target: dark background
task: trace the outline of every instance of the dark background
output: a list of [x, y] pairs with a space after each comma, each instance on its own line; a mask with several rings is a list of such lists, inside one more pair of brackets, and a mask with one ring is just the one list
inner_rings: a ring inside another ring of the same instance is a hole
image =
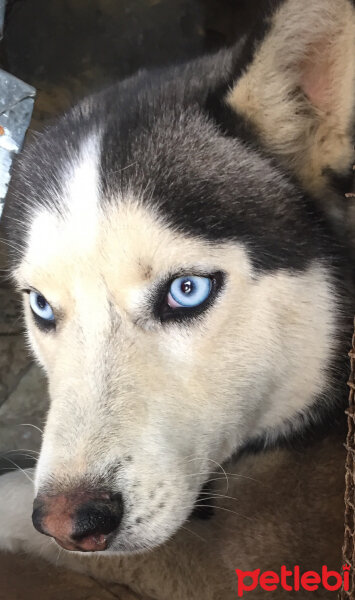
[[99, 88], [111, 81], [125, 77], [142, 67], [175, 63], [229, 45], [251, 25], [258, 9], [265, 0], [8, 0], [5, 24], [5, 33], [0, 52], [0, 63], [3, 68], [37, 88], [38, 92], [32, 128], [36, 128], [43, 119], [58, 112], [90, 91]]

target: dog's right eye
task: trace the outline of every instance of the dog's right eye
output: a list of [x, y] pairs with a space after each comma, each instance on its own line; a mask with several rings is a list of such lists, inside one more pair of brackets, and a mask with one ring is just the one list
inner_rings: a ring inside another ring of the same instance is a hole
[[183, 321], [191, 319], [200, 315], [211, 305], [223, 286], [224, 276], [220, 271], [206, 276], [198, 275], [189, 275], [177, 277], [173, 279], [169, 282], [167, 287], [163, 287], [157, 306], [155, 314], [162, 322], [169, 321]]
[[29, 301], [30, 305], [35, 321], [40, 328], [46, 330], [55, 328], [55, 318], [53, 310], [43, 295], [36, 291], [32, 290], [29, 293]]

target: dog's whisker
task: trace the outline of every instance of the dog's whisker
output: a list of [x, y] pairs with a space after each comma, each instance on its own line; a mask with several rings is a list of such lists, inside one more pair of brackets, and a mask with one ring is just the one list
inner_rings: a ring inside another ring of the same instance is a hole
[[216, 461], [212, 459], [207, 459], [212, 462], [217, 465], [216, 466], [220, 468], [224, 475], [226, 480], [226, 490], [228, 493], [229, 487], [229, 483], [228, 476], [222, 465], [217, 462]]
[[[258, 483], [262, 483], [262, 481], [248, 476], [236, 473], [225, 472], [228, 477], [228, 478], [241, 479], [245, 479]], [[202, 475], [208, 475], [208, 474], [212, 475], [216, 474], [217, 475], [222, 473], [219, 471], [207, 471], [205, 472], [201, 472], [189, 474], [187, 475], [188, 477]], [[207, 480], [210, 482], [211, 481], [215, 481], [223, 479], [225, 479], [225, 477], [220, 477], [222, 478], [211, 479]]]
[[10, 454], [14, 453], [23, 452], [31, 453], [39, 455], [40, 453], [39, 451], [31, 449], [20, 448], [16, 448], [18, 449], [10, 450], [4, 454]]
[[[16, 453], [15, 457], [16, 459], [21, 458], [26, 458], [34, 460], [37, 460], [38, 456], [32, 455], [34, 454], [22, 453]], [[14, 454], [11, 451], [10, 455]], [[5, 456], [7, 455], [2, 455]]]
[[58, 566], [58, 564], [60, 557], [63, 552], [63, 549], [58, 546], [58, 551], [56, 561], [56, 566]]
[[25, 426], [32, 427], [37, 430], [43, 435], [44, 431], [37, 426], [33, 424], [29, 423], [25, 423], [23, 424], [19, 424], [19, 426]]
[[34, 484], [34, 480], [28, 475], [28, 473], [12, 460], [5, 456], [2, 457], [2, 458], [7, 461], [11, 464], [19, 471], [23, 473], [32, 484]]
[[205, 543], [207, 543], [207, 540], [195, 532], [190, 530], [190, 529], [183, 525], [182, 524], [181, 528], [186, 531], [190, 534], [196, 537]]
[[215, 498], [218, 499], [226, 499], [236, 501], [238, 501], [238, 498], [231, 496], [222, 494], [218, 494], [206, 492], [200, 492], [200, 496], [207, 496], [203, 498], [200, 499], [204, 501], [206, 500]]
[[[208, 508], [217, 509], [231, 513], [237, 516], [247, 520], [252, 521], [252, 518], [246, 516], [233, 510], [223, 507], [216, 505], [211, 504], [207, 504], [201, 503], [203, 504], [196, 504], [195, 503], [194, 508]], [[184, 507], [186, 508], [184, 509], [188, 508], [190, 507]]]

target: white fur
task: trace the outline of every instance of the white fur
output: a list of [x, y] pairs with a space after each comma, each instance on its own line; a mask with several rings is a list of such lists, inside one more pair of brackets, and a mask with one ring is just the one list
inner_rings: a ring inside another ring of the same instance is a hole
[[[27, 308], [27, 324], [48, 374], [52, 402], [45, 431], [42, 450], [36, 473], [36, 491], [58, 481], [104, 475], [110, 466], [123, 462], [115, 481], [115, 490], [122, 491], [127, 508], [113, 549], [124, 550], [157, 545], [171, 535], [188, 516], [201, 486], [208, 475], [210, 460], [222, 462], [251, 437], [265, 433], [272, 438], [282, 432], [301, 410], [309, 408], [330, 382], [322, 375], [322, 367], [332, 357], [335, 328], [333, 317], [336, 300], [324, 268], [316, 263], [301, 274], [284, 272], [257, 275], [243, 245], [233, 243], [213, 244], [171, 231], [157, 216], [132, 198], [123, 198], [97, 221], [95, 238], [85, 254], [74, 242], [51, 252], [44, 266], [25, 258], [17, 275], [19, 281], [29, 281], [60, 309], [62, 317], [54, 334], [44, 334], [37, 329]], [[195, 267], [207, 272], [224, 271], [227, 283], [215, 303], [201, 320], [184, 325], [162, 325], [153, 318], [147, 299], [158, 281], [176, 271], [189, 273]], [[65, 237], [69, 224], [65, 222], [59, 235]], [[124, 463], [127, 455], [132, 456], [132, 462]]]
[[58, 251], [64, 251], [68, 247], [75, 245], [76, 251], [88, 252], [95, 242], [98, 227], [99, 213], [99, 197], [100, 193], [98, 171], [98, 162], [100, 154], [100, 145], [99, 134], [88, 138], [83, 144], [79, 156], [73, 159], [72, 164], [67, 165], [67, 171], [62, 174], [63, 180], [62, 194], [60, 198], [61, 208], [60, 213], [51, 211], [47, 206], [43, 207], [38, 214], [34, 215], [28, 245], [28, 261], [40, 267], [51, 261], [53, 254], [57, 255]]

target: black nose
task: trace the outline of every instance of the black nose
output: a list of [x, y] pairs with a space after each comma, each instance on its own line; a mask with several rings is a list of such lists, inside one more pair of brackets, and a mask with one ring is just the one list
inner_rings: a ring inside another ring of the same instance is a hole
[[67, 550], [86, 551], [94, 552], [104, 550], [108, 547], [110, 534], [117, 530], [121, 522], [123, 514], [123, 503], [121, 493], [112, 495], [108, 492], [86, 491], [81, 488], [64, 494], [40, 494], [34, 502], [33, 524], [40, 532], [55, 538], [58, 544]]
[[105, 500], [90, 501], [78, 507], [73, 517], [73, 531], [71, 536], [74, 541], [79, 541], [90, 536], [108, 535], [118, 528], [122, 519], [123, 513], [123, 504], [121, 494], [116, 494], [112, 499], [104, 501]]

